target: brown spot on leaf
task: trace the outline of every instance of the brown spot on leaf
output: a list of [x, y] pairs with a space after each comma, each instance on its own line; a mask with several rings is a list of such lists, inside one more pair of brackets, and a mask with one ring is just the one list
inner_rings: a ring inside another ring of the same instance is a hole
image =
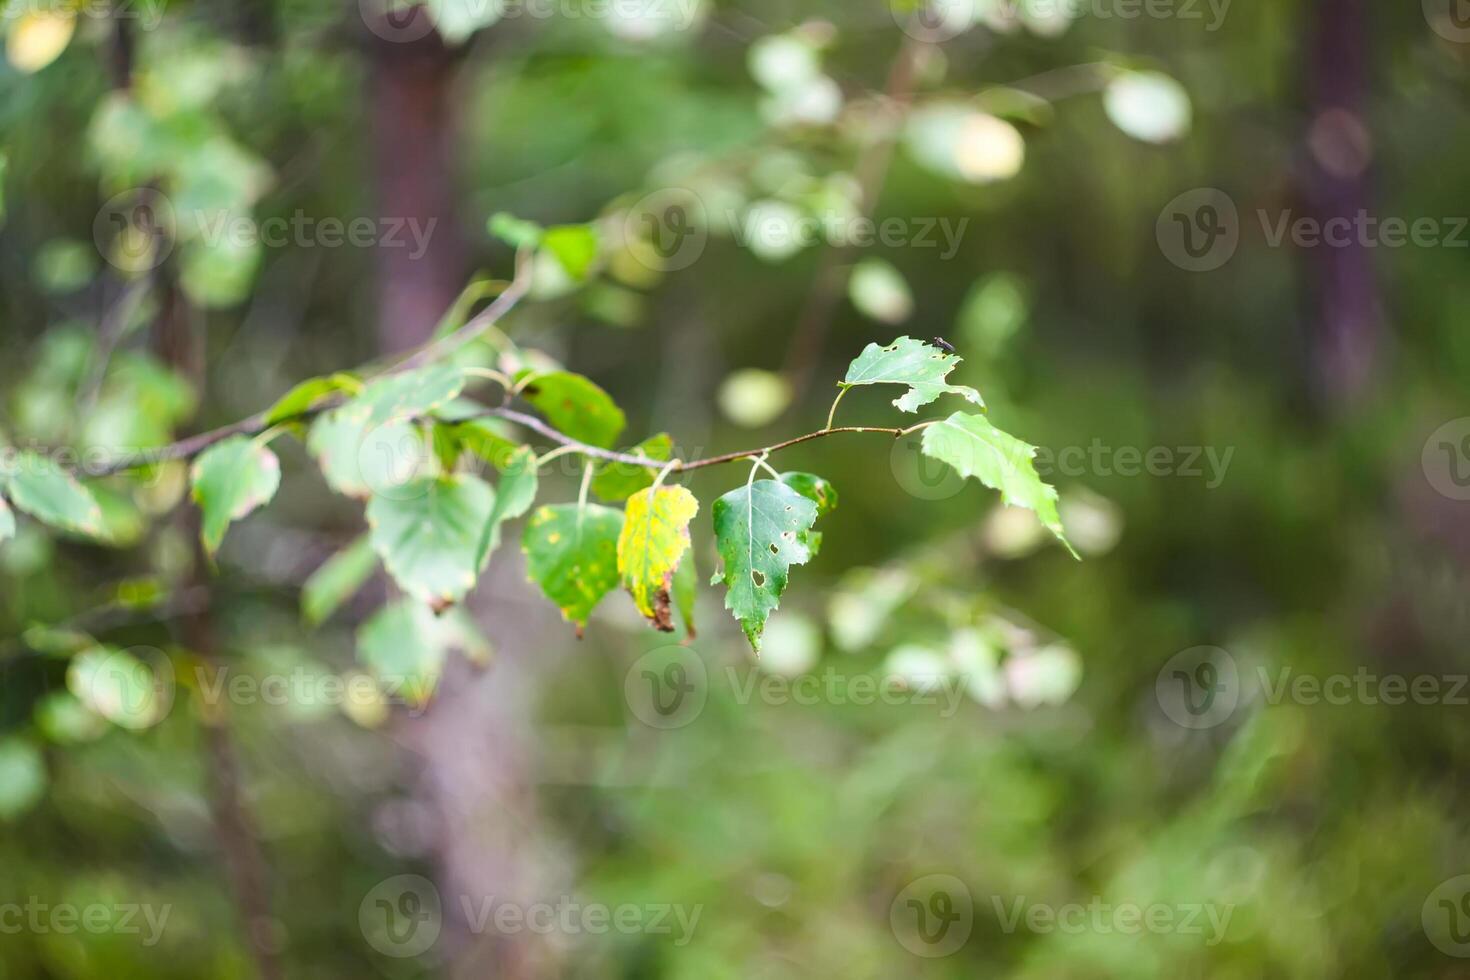
[[665, 587], [659, 589], [654, 595], [652, 604], [653, 614], [650, 621], [655, 628], [661, 632], [675, 632], [675, 627], [673, 623], [670, 590]]

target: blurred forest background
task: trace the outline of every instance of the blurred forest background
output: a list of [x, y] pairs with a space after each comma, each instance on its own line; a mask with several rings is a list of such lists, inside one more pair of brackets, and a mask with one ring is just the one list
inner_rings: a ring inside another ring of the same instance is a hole
[[[331, 493], [300, 443], [282, 438], [279, 498], [233, 531], [211, 569], [197, 557], [182, 465], [95, 482], [111, 544], [54, 535], [23, 517], [0, 567], [0, 977], [1165, 977], [1470, 976], [1467, 804], [1470, 533], [1470, 334], [1458, 322], [1470, 286], [1462, 170], [1470, 156], [1470, 19], [1461, 1], [950, 0], [921, 11], [870, 0], [432, 1], [420, 8], [300, 0], [16, 2], [6, 6], [0, 86], [0, 314], [5, 340], [0, 430], [12, 446], [144, 448], [252, 415], [299, 381], [421, 344], [472, 278], [510, 276], [516, 219], [599, 229], [593, 274], [581, 283], [541, 253], [531, 296], [499, 326], [605, 387], [628, 413], [630, 441], [667, 430], [687, 458], [766, 444], [819, 427], [847, 363], [869, 342], [941, 335], [966, 359], [953, 380], [980, 388], [997, 423], [1041, 448], [1080, 562], [990, 491], [937, 478], [905, 440], [826, 438], [783, 453], [783, 466], [821, 473], [841, 494], [818, 559], [797, 570], [758, 661], [703, 581], [693, 641], [649, 631], [623, 596], [602, 604], [581, 641], [529, 584], [518, 548], [501, 549], [466, 606], [478, 634], [447, 660], [428, 706], [323, 694], [322, 679], [362, 677], [358, 630], [392, 591], [381, 574], [318, 626], [302, 620], [302, 583], [363, 531], [360, 506]], [[155, 703], [131, 717], [86, 680], [98, 648], [136, 650]], [[695, 701], [677, 718], [648, 711], [646, 677], [680, 679]], [[894, 425], [885, 396], [853, 393], [841, 409], [850, 424]], [[545, 929], [477, 913], [500, 906], [578, 910]], [[1439, 693], [1396, 705], [1373, 695], [1388, 677], [1431, 680]], [[708, 502], [743, 480], [744, 467], [717, 467], [689, 480]], [[1277, 680], [1369, 677], [1331, 701]], [[1353, 233], [1330, 244], [1280, 225], [1352, 218]], [[239, 694], [210, 700], [197, 664], [246, 681]], [[693, 534], [702, 576], [716, 567], [706, 505]], [[584, 909], [634, 907], [630, 928], [595, 928]], [[265, 677], [312, 678], [284, 699], [249, 693]], [[576, 466], [550, 477], [549, 499], [576, 500]], [[91, 929], [52, 915], [101, 907]], [[1126, 905], [1168, 916], [1130, 929]], [[845, 242], [867, 220], [892, 234]], [[1390, 217], [1424, 233], [1391, 242]], [[389, 658], [431, 639], [408, 631]], [[891, 696], [864, 704], [865, 677]]]

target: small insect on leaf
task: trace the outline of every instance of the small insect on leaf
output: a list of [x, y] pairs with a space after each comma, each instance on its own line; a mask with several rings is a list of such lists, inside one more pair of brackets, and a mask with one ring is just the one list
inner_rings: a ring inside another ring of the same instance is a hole
[[932, 339], [933, 344], [948, 353], [953, 354], [957, 353], [956, 348], [943, 338], [937, 336]]

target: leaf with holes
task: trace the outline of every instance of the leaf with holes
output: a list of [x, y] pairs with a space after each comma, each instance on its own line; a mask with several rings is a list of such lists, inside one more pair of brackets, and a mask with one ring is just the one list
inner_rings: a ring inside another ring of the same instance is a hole
[[500, 527], [503, 522], [521, 516], [529, 510], [537, 494], [539, 483], [535, 452], [529, 447], [521, 447], [512, 453], [496, 489], [496, 500], [481, 535], [477, 558], [477, 568], [483, 568], [490, 554], [500, 545]]
[[690, 544], [689, 524], [699, 510], [698, 501], [688, 489], [676, 486], [642, 490], [629, 498], [617, 550], [618, 570], [624, 586], [632, 596], [639, 611], [660, 631], [673, 632], [671, 593], [674, 574]]
[[1039, 478], [1032, 461], [1037, 451], [1034, 447], [996, 428], [985, 416], [961, 413], [955, 413], [948, 418], [927, 426], [923, 431], [920, 449], [924, 454], [949, 465], [964, 477], [975, 477], [987, 486], [1000, 491], [1004, 504], [1032, 509], [1044, 525], [1077, 557], [1066, 537], [1057, 510], [1058, 492]]
[[[651, 486], [656, 474], [654, 468], [616, 461], [610, 461], [598, 469], [590, 488], [601, 499], [613, 502], [621, 502], [637, 492]], [[627, 454], [666, 463], [672, 456], [672, 438], [666, 433], [659, 433], [629, 450]]]
[[404, 591], [435, 608], [441, 608], [463, 597], [474, 586], [479, 569], [479, 547], [481, 534], [494, 506], [495, 490], [475, 476], [460, 474], [446, 476], [417, 478], [399, 487], [393, 494], [374, 495], [366, 509], [370, 540], [385, 567]]
[[362, 535], [346, 548], [331, 557], [309, 576], [302, 588], [301, 603], [303, 618], [312, 626], [320, 625], [357, 592], [372, 574], [379, 562], [367, 535]]
[[[834, 510], [838, 502], [838, 494], [830, 482], [816, 475], [800, 472], [789, 472], [781, 474], [781, 482], [790, 487], [817, 504], [817, 518], [822, 517]], [[803, 534], [802, 539], [807, 545], [812, 557], [817, 557], [823, 538], [822, 532], [810, 531]]]
[[101, 508], [91, 492], [67, 472], [48, 459], [36, 453], [22, 452], [6, 463], [0, 473], [7, 495], [16, 508], [54, 527], [99, 538], [105, 537], [105, 528]]
[[885, 347], [870, 343], [851, 364], [841, 385], [846, 387], [880, 384], [908, 385], [908, 390], [892, 403], [902, 411], [913, 412], [947, 393], [960, 395], [976, 405], [983, 407], [984, 403], [979, 393], [971, 387], [952, 385], [945, 381], [948, 375], [962, 360], [931, 345], [905, 336], [898, 338]]
[[579, 637], [591, 613], [604, 596], [619, 585], [617, 546], [623, 524], [622, 511], [591, 504], [581, 507], [573, 504], [542, 506], [535, 511], [523, 533], [522, 548], [527, 557], [528, 575], [548, 599], [557, 605], [566, 620], [575, 624]]
[[773, 480], [759, 480], [727, 493], [714, 503], [712, 514], [719, 554], [723, 561], [723, 570], [715, 574], [710, 584], [727, 583], [725, 605], [740, 623], [754, 650], [759, 653], [761, 633], [771, 612], [775, 610], [787, 585], [790, 566], [806, 563], [812, 555], [806, 539], [818, 515], [818, 505], [786, 484]]
[[528, 370], [517, 374], [517, 383], [522, 385], [521, 396], [541, 413], [554, 428], [576, 440], [602, 448], [610, 448], [626, 426], [625, 415], [604, 390], [587, 378], [570, 372], [535, 373]]
[[280, 485], [280, 467], [278, 458], [270, 449], [245, 436], [236, 436], [217, 443], [195, 459], [191, 472], [192, 497], [202, 512], [200, 536], [206, 552], [212, 556], [218, 549], [230, 524], [245, 517], [273, 498]]

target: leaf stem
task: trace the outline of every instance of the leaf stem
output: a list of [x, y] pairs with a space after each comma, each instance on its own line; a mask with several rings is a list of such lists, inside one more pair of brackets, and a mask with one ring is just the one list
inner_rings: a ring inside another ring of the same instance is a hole
[[825, 428], [828, 430], [832, 429], [836, 411], [839, 404], [846, 393], [850, 390], [851, 386], [845, 384], [841, 384], [840, 389], [830, 408]]

